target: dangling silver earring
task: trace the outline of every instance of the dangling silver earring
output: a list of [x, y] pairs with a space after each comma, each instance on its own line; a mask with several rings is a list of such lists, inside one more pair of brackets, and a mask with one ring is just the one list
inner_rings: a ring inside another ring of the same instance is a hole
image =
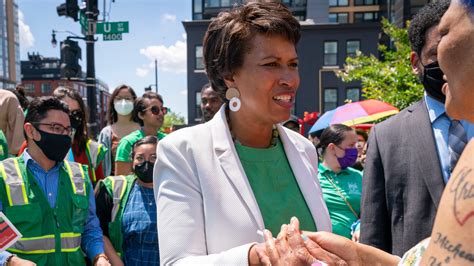
[[229, 101], [229, 107], [231, 111], [235, 112], [239, 111], [241, 106], [240, 95], [239, 91], [235, 88], [228, 88], [226, 92], [226, 99], [230, 100]]

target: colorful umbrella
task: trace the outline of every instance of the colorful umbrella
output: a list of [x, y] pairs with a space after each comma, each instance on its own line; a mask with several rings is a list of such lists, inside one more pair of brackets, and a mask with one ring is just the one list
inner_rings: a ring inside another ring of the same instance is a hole
[[376, 100], [364, 100], [362, 101], [349, 103], [327, 112], [322, 115], [309, 131], [310, 134], [324, 129], [333, 124], [344, 124], [350, 126], [361, 124], [373, 121], [398, 113], [399, 111], [396, 107], [384, 102]]

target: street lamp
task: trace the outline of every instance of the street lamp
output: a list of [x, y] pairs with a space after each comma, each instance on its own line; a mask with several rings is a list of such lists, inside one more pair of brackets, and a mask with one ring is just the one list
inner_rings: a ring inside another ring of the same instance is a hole
[[324, 66], [320, 69], [319, 70], [319, 107], [319, 112], [322, 113], [323, 113], [322, 102], [322, 72], [331, 72], [336, 73], [336, 71], [340, 70], [339, 66]]

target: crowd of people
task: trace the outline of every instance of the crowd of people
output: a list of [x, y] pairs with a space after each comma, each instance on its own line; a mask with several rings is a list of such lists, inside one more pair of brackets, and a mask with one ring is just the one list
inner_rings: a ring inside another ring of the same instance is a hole
[[283, 4], [270, 2], [250, 2], [221, 13], [210, 24], [203, 41], [204, 62], [209, 81], [201, 90], [202, 124], [181, 129], [166, 135], [161, 130], [167, 110], [161, 95], [149, 91], [138, 97], [130, 85], [120, 85], [113, 91], [108, 107], [108, 125], [101, 130], [97, 141], [88, 133], [87, 108], [78, 92], [68, 87], [56, 87], [52, 96], [35, 98], [29, 104], [19, 92], [0, 91], [0, 209], [21, 234], [20, 238], [0, 254], [0, 264], [8, 265], [294, 265], [472, 265], [474, 261], [473, 228], [474, 148], [474, 99], [474, 4], [471, 0], [442, 0], [426, 4], [410, 23], [409, 36], [412, 49], [410, 64], [426, 90], [423, 98], [398, 114], [378, 124], [367, 133], [342, 124], [333, 124], [319, 133], [305, 137], [300, 134], [298, 117], [290, 116], [299, 84], [297, 45], [301, 35], [300, 24]]

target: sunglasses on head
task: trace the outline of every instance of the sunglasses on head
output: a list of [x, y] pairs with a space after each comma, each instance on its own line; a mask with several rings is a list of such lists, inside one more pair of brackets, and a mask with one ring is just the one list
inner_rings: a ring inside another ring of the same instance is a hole
[[152, 107], [149, 107], [144, 110], [145, 112], [149, 110], [155, 115], [159, 115], [161, 111], [164, 114], [162, 115], [166, 115], [168, 111], [168, 108], [166, 107], [150, 106]]

